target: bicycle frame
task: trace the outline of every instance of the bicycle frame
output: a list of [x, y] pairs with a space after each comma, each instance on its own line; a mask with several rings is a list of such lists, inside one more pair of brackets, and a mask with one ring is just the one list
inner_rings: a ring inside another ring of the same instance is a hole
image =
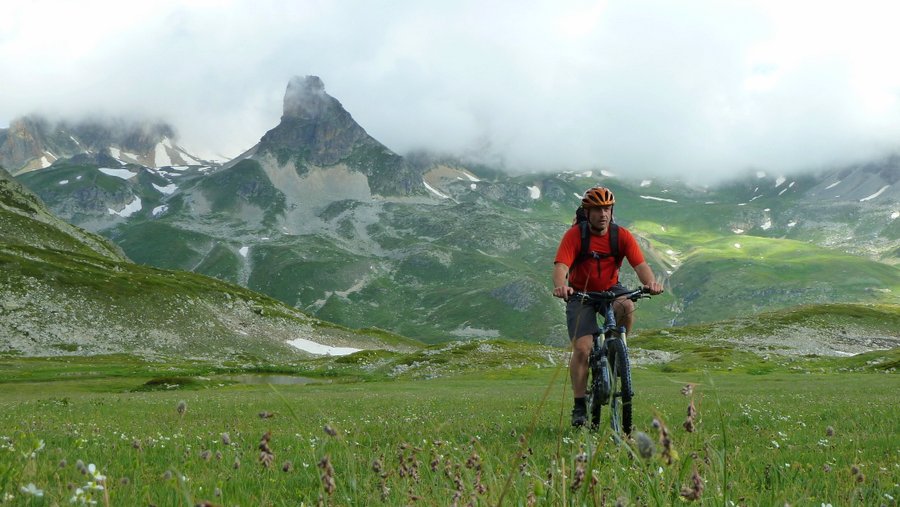
[[591, 374], [588, 396], [589, 413], [591, 418], [591, 427], [596, 429], [599, 425], [601, 407], [609, 404], [611, 427], [617, 433], [631, 433], [631, 402], [633, 395], [630, 368], [627, 351], [627, 334], [625, 326], [617, 324], [613, 305], [615, 300], [623, 296], [634, 301], [643, 297], [648, 297], [644, 288], [618, 295], [610, 292], [594, 293], [575, 293], [572, 297], [580, 297], [584, 301], [594, 305], [598, 314], [603, 316], [604, 322], [599, 332], [594, 335], [592, 348], [589, 358], [589, 370]]

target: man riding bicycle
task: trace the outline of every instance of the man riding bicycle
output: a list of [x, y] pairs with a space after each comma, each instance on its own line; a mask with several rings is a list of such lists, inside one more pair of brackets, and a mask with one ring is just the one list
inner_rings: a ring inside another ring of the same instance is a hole
[[[589, 357], [593, 343], [593, 335], [600, 332], [594, 306], [569, 297], [574, 291], [591, 292], [607, 291], [626, 292], [617, 279], [623, 257], [627, 259], [645, 288], [653, 295], [663, 293], [663, 287], [656, 280], [651, 268], [645, 261], [639, 246], [633, 236], [628, 230], [613, 223], [613, 208], [615, 201], [613, 193], [605, 187], [598, 186], [589, 189], [583, 194], [582, 205], [586, 225], [574, 224], [563, 236], [555, 257], [553, 274], [554, 296], [567, 300], [566, 313], [568, 331], [573, 348], [569, 366], [574, 396], [574, 407], [572, 413], [572, 426], [579, 427], [587, 423], [586, 393]], [[633, 321], [634, 302], [622, 297], [613, 302], [615, 318], [618, 323], [625, 326], [629, 335]]]

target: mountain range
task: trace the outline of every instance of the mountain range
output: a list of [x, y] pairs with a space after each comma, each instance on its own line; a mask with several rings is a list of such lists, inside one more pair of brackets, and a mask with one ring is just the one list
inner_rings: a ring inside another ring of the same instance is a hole
[[[703, 323], [808, 303], [861, 302], [900, 303], [900, 156], [790, 177], [756, 170], [716, 187], [699, 187], [676, 181], [632, 179], [614, 174], [614, 169], [573, 172], [560, 169], [523, 175], [449, 156], [427, 153], [397, 154], [370, 136], [313, 75], [289, 81], [281, 121], [240, 157], [222, 164], [199, 160], [177, 145], [174, 129], [163, 124], [119, 123], [56, 123], [29, 116], [0, 131], [0, 160], [60, 218], [106, 238], [138, 265], [200, 273], [262, 293], [309, 315], [352, 328], [377, 327], [427, 342], [495, 336], [545, 344], [565, 344], [561, 302], [550, 296], [549, 277], [556, 245], [570, 223], [583, 190], [598, 183], [609, 186], [617, 195], [616, 220], [638, 236], [650, 264], [666, 284], [667, 293], [641, 305], [639, 326], [650, 327]], [[623, 282], [634, 286], [636, 278], [624, 268]]]
[[13, 356], [130, 355], [153, 361], [171, 358], [208, 361], [225, 365], [244, 366], [302, 359], [352, 343], [356, 347], [402, 350], [418, 347], [414, 343], [378, 330], [353, 331], [318, 320], [271, 298], [225, 282], [192, 273], [167, 271], [131, 263], [117, 246], [106, 239], [62, 221], [47, 210], [41, 201], [0, 167], [0, 287], [0, 354]]

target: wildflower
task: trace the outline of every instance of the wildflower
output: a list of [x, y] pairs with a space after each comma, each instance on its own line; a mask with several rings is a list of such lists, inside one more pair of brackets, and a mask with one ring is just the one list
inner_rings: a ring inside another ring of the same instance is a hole
[[83, 475], [87, 475], [88, 470], [83, 461], [79, 459], [80, 460], [77, 460], [75, 465], [76, 469], [77, 470]]
[[62, 459], [58, 464], [59, 468], [65, 468], [67, 465], [67, 461], [66, 459]]
[[227, 446], [231, 445], [231, 441], [229, 433], [225, 432], [221, 434], [221, 437], [222, 443]]
[[204, 460], [204, 461], [208, 461], [211, 459], [212, 455], [211, 451], [207, 450], [205, 450], [200, 453], [200, 458]]
[[20, 491], [24, 494], [29, 495], [35, 497], [43, 497], [44, 491], [36, 487], [34, 483], [30, 483], [26, 486], [21, 486]]
[[691, 396], [693, 393], [693, 389], [695, 385], [695, 384], [688, 383], [681, 389], [681, 393], [685, 396]]
[[288, 460], [283, 463], [282, 467], [282, 471], [288, 473], [286, 472], [290, 472], [293, 470], [293, 466], [292, 462]]
[[694, 420], [698, 413], [695, 407], [693, 397], [692, 397], [687, 410], [687, 417], [683, 425], [686, 431], [692, 433], [695, 429], [695, 425]]
[[662, 421], [657, 418], [653, 419], [653, 427], [657, 428], [659, 432], [659, 439], [662, 449], [661, 453], [667, 464], [671, 465], [678, 457], [677, 451], [674, 448], [668, 429]]
[[330, 425], [326, 424], [323, 429], [324, 429], [325, 433], [332, 437], [336, 437], [337, 435], [337, 431], [333, 429]]
[[330, 457], [326, 454], [320, 461], [317, 466], [323, 470], [321, 477], [321, 480], [327, 494], [332, 495], [336, 489], [336, 484], [334, 478], [334, 470], [330, 462]]
[[176, 410], [179, 415], [179, 416], [183, 416], [187, 410], [187, 406], [186, 401], [182, 400], [180, 400], [176, 406]]
[[576, 457], [576, 461], [574, 477], [573, 482], [570, 489], [574, 492], [578, 490], [582, 484], [584, 480], [585, 476], [585, 468], [584, 466], [587, 460], [587, 458], [582, 446], [582, 450]]
[[105, 481], [106, 477], [100, 473], [96, 466], [92, 463], [87, 466], [89, 474], [93, 477], [95, 481], [100, 482]]
[[240, 467], [240, 459], [237, 457], [235, 457], [233, 464], [233, 469], [239, 469]]
[[828, 426], [826, 429], [826, 436], [830, 437], [834, 436], [835, 432], [834, 428], [832, 426]]
[[259, 460], [262, 465], [267, 468], [271, 466], [274, 461], [275, 457], [272, 451], [269, 446], [269, 442], [271, 438], [271, 432], [266, 432], [263, 436], [259, 444], [260, 454]]
[[687, 500], [692, 501], [699, 500], [704, 487], [703, 483], [696, 466], [694, 464], [691, 480], [691, 485], [682, 488], [680, 495]]
[[646, 433], [638, 431], [635, 436], [639, 454], [642, 458], [647, 459], [651, 458], [655, 452], [655, 447], [651, 438]]
[[267, 419], [275, 417], [275, 413], [266, 411], [263, 411], [258, 414], [261, 419]]
[[136, 439], [135, 438], [132, 442], [132, 448], [137, 450], [141, 450], [142, 448], [142, 444], [140, 440]]

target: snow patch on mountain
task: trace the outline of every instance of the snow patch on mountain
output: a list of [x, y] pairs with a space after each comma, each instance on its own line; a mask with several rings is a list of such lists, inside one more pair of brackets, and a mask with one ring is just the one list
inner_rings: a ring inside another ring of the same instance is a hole
[[528, 188], [530, 196], [533, 199], [539, 199], [541, 195], [541, 191], [539, 187], [535, 186], [530, 186], [526, 188]]
[[646, 187], [651, 185], [652, 184], [652, 180], [642, 180], [640, 184], [640, 187]]
[[170, 184], [165, 186], [160, 186], [154, 183], [152, 185], [155, 189], [163, 194], [167, 195], [171, 195], [176, 191], [178, 187], [174, 184]]
[[787, 179], [783, 176], [779, 176], [776, 180], [775, 188], [776, 186], [776, 188], [782, 185], [786, 180]]
[[602, 176], [607, 177], [615, 177], [615, 174], [605, 170], [601, 170], [600, 173]]
[[158, 216], [164, 213], [168, 210], [168, 205], [161, 205], [152, 209], [152, 212], [151, 212], [154, 217]]
[[100, 168], [98, 168], [99, 171], [107, 175], [117, 177], [126, 180], [130, 179], [137, 175], [137, 172], [132, 172], [126, 169]]
[[135, 198], [120, 211], [116, 211], [109, 207], [108, 210], [109, 214], [114, 214], [124, 218], [127, 218], [134, 214], [142, 209], [142, 203], [139, 197], [135, 196]]
[[763, 171], [757, 171], [756, 174], [757, 178], [760, 179], [764, 178], [766, 177], [766, 173]]
[[362, 350], [349, 347], [337, 347], [325, 345], [302, 338], [298, 338], [287, 342], [290, 345], [298, 349], [317, 355], [342, 356], [351, 354]]
[[835, 182], [826, 187], [825, 190], [828, 190], [840, 184], [841, 182], [841, 180], [839, 180]]
[[69, 181], [70, 180], [66, 179], [58, 182], [59, 185], [65, 185], [69, 183]]
[[172, 161], [168, 153], [167, 148], [172, 148], [171, 141], [166, 137], [155, 146], [154, 157], [154, 165], [158, 167], [172, 166]]
[[443, 199], [448, 199], [449, 197], [436, 189], [423, 180], [423, 183], [427, 190], [428, 190], [437, 196]]
[[239, 250], [240, 255], [245, 258], [248, 256], [249, 248], [248, 246], [242, 246]]
[[900, 212], [896, 211], [893, 211], [890, 216], [891, 220], [898, 219], [896, 218], [900, 217]]
[[42, 170], [43, 169], [48, 167], [52, 164], [49, 160], [45, 154], [44, 156], [42, 156], [40, 161]]
[[745, 231], [742, 229], [738, 228], [734, 228], [733, 230], [732, 228], [732, 232], [736, 234], [743, 234]]
[[859, 200], [861, 202], [863, 202], [871, 200], [876, 198], [889, 188], [890, 188], [890, 185], [885, 185], [879, 190], [875, 193]]
[[640, 195], [641, 198], [649, 200], [661, 201], [662, 202], [677, 203], [678, 201], [670, 199], [651, 196]]
[[772, 227], [772, 223], [771, 219], [767, 219], [760, 227], [764, 230], [768, 230]]

